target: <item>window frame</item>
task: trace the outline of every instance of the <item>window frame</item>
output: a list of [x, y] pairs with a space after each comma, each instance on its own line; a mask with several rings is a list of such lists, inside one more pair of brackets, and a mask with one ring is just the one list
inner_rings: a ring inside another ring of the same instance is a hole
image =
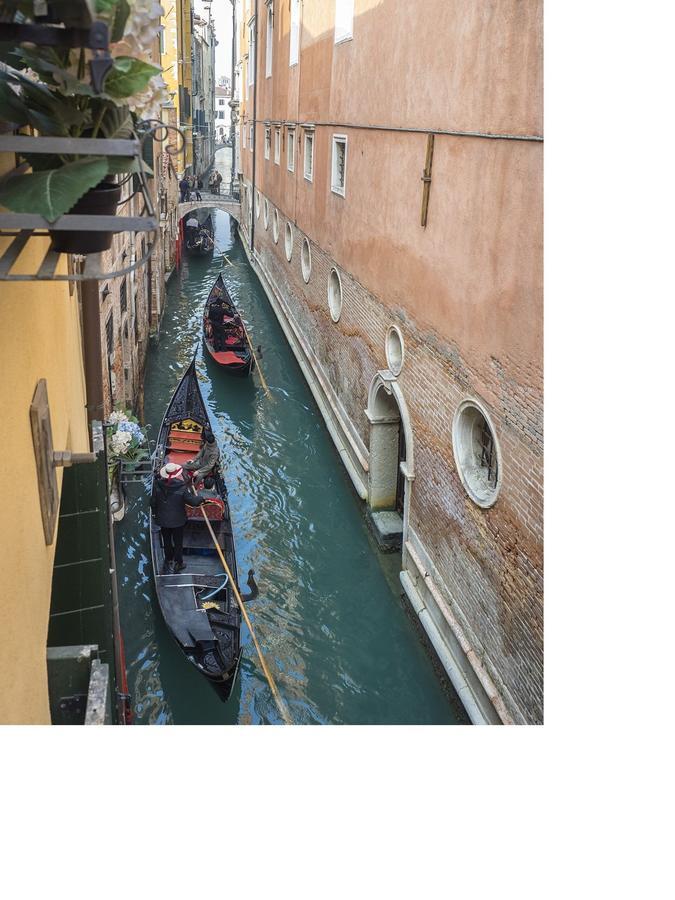
[[[353, 39], [354, 4], [354, 0], [335, 0], [334, 44], [336, 45]], [[349, 25], [342, 24], [349, 20]]]
[[300, 0], [290, 0], [290, 17], [289, 40], [289, 68], [299, 64], [300, 46]]
[[[346, 195], [347, 155], [348, 149], [348, 139], [347, 135], [339, 134], [332, 134], [331, 145], [332, 150], [331, 157], [331, 192], [344, 198]], [[335, 181], [337, 154], [337, 144], [344, 144], [344, 150], [343, 181], [341, 188]]]
[[273, 55], [274, 21], [274, 7], [273, 0], [268, 1], [267, 8], [266, 52], [265, 77], [268, 78], [272, 77]]
[[280, 165], [281, 151], [281, 126], [275, 126], [274, 143], [274, 161], [275, 165]]
[[[313, 184], [314, 162], [314, 147], [315, 131], [312, 129], [305, 129], [304, 133], [303, 148], [303, 175], [304, 179]], [[311, 169], [309, 175], [307, 173], [307, 141], [311, 140], [311, 152], [310, 156], [311, 160]]]
[[264, 153], [264, 157], [266, 160], [270, 160], [271, 146], [271, 125], [265, 125], [265, 132]]
[[253, 63], [247, 67], [247, 84], [249, 87], [255, 85], [255, 78], [256, 42], [256, 21], [255, 16], [248, 21], [248, 43], [249, 59]]
[[[296, 128], [289, 126], [287, 129], [287, 141], [286, 145], [287, 159], [287, 167], [288, 171], [294, 173], [295, 171], [295, 136]], [[288, 152], [292, 147], [292, 153]]]

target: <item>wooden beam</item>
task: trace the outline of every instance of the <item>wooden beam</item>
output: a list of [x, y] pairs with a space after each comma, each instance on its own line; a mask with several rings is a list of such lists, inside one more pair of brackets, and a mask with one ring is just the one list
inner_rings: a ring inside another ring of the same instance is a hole
[[423, 189], [421, 215], [421, 226], [426, 227], [427, 223], [432, 167], [434, 143], [434, 133], [429, 133], [427, 137], [427, 142], [425, 166], [422, 178], [423, 184]]

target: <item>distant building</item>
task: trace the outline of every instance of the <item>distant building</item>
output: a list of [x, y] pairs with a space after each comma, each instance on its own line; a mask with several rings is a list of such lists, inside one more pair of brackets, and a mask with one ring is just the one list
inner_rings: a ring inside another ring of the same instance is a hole
[[192, 96], [193, 108], [192, 112], [194, 157], [194, 174], [201, 176], [212, 166], [214, 158], [216, 138], [214, 117], [215, 97], [215, 49], [217, 44], [214, 24], [209, 5], [204, 5], [204, 15], [193, 13], [192, 74]]
[[539, 723], [543, 720], [542, 136], [542, 3], [538, 0], [374, 4], [368, 0], [265, 1], [236, 0], [236, 26], [239, 116], [236, 156], [242, 187], [241, 238], [310, 382], [340, 455], [381, 543], [400, 547], [401, 587], [474, 722]]
[[231, 95], [227, 87], [217, 86], [215, 90], [215, 101], [214, 118], [216, 134], [216, 144], [222, 144], [230, 137], [231, 121], [231, 109], [230, 105]]

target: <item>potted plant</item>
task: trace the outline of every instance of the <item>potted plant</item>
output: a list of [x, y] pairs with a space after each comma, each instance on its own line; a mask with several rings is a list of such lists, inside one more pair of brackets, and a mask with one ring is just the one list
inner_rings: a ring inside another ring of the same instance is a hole
[[[0, 118], [18, 127], [30, 126], [38, 135], [70, 138], [129, 139], [135, 136], [143, 119], [156, 115], [165, 89], [160, 68], [151, 62], [151, 50], [158, 31], [162, 7], [153, 0], [94, 0], [95, 15], [108, 23], [111, 43], [109, 59], [89, 50], [23, 44], [18, 47], [0, 46]], [[0, 204], [16, 213], [37, 213], [51, 223], [65, 213], [114, 215], [121, 198], [121, 188], [115, 176], [138, 172], [143, 162], [138, 158], [78, 153], [75, 141], [72, 153], [50, 154], [25, 153], [33, 172], [13, 177], [0, 186]], [[110, 248], [112, 232], [81, 232], [53, 231], [52, 248], [60, 252], [81, 253], [97, 252]], [[103, 60], [103, 78], [87, 78]], [[99, 80], [98, 90], [93, 86]]]

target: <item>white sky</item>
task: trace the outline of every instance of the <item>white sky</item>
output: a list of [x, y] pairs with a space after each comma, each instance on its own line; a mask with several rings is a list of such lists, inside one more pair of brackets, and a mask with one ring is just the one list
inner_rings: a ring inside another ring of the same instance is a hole
[[[216, 49], [216, 79], [223, 75], [231, 76], [231, 51], [232, 29], [232, 5], [230, 0], [213, 0], [211, 7], [211, 14], [215, 22], [218, 45]], [[207, 19], [202, 0], [194, 0], [194, 10]]]

